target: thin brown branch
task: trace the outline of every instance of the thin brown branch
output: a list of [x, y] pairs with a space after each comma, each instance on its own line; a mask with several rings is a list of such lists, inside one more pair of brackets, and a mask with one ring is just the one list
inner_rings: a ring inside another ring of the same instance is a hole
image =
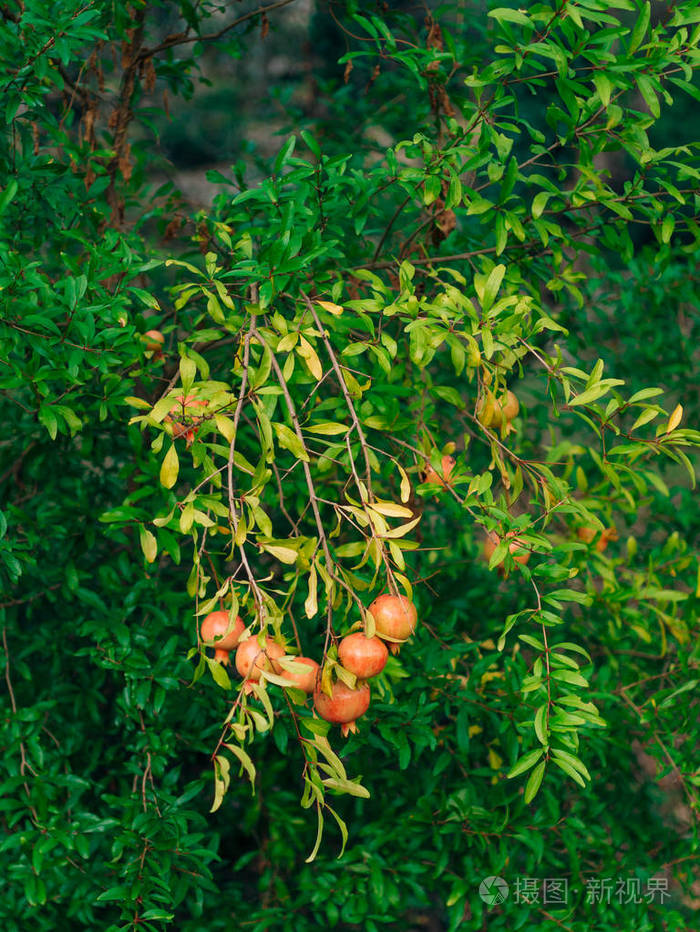
[[241, 24], [257, 16], [262, 16], [272, 11], [283, 7], [295, 1], [293, 0], [277, 0], [277, 2], [261, 6], [254, 10], [242, 15], [218, 31], [203, 35], [189, 35], [189, 27], [186, 32], [167, 37], [160, 45], [142, 50], [136, 60], [137, 64], [146, 59], [175, 46], [197, 42], [206, 42], [215, 41]]

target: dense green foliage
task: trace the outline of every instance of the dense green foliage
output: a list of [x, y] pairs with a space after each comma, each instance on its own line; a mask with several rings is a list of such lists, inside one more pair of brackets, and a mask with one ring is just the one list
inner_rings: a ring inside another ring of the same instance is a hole
[[[3, 929], [381, 929], [691, 929], [698, 896], [698, 513], [695, 494], [698, 400], [699, 145], [695, 124], [700, 5], [587, 0], [506, 8], [455, 2], [416, 10], [407, 4], [325, 3], [294, 21], [295, 0], [267, 5], [172, 2], [119, 4], [11, 0], [1, 6], [0, 383], [7, 423], [0, 445], [0, 620], [5, 676], [0, 852], [6, 882], [0, 912]], [[353, 627], [376, 625], [367, 606], [384, 591], [407, 594], [419, 609], [416, 632], [371, 683], [372, 703], [347, 742], [285, 678], [284, 664], [249, 692], [198, 636], [201, 619], [218, 606], [323, 666], [322, 686], [356, 681], [338, 662], [337, 640]], [[198, 83], [241, 118], [236, 140], [210, 112], [207, 125], [231, 146], [206, 176], [217, 192], [210, 207], [195, 210], [171, 180], [161, 184], [165, 151], [184, 168], [212, 156]], [[259, 57], [264, 44], [306, 61], [262, 97]], [[242, 142], [255, 112], [275, 113], [276, 155]], [[479, 883], [493, 875], [510, 883], [509, 899], [493, 906], [479, 896]], [[506, 418], [499, 406], [508, 388], [520, 403]], [[546, 878], [568, 885], [563, 900], [542, 886]], [[165, 336], [162, 352], [143, 335], [156, 328]]]

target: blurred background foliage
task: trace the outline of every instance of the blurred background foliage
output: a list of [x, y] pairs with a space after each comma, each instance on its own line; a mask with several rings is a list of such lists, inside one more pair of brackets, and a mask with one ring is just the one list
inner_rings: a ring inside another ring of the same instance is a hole
[[[118, 133], [120, 116], [108, 101], [119, 89], [145, 6], [10, 0], [0, 6], [3, 104], [0, 377], [6, 424], [0, 444], [0, 605], [5, 673], [0, 853], [5, 881], [0, 917], [7, 932], [37, 929], [315, 930], [590, 929], [693, 929], [700, 899], [697, 859], [698, 501], [681, 466], [658, 464], [659, 475], [630, 506], [610, 494], [620, 538], [605, 555], [579, 550], [569, 554], [599, 596], [569, 621], [567, 636], [583, 639], [593, 658], [592, 695], [610, 726], [585, 738], [589, 785], [546, 783], [530, 807], [504, 775], [519, 753], [517, 720], [523, 660], [517, 646], [495, 647], [506, 616], [524, 605], [521, 577], [496, 578], [481, 557], [482, 540], [450, 496], [425, 495], [420, 549], [412, 562], [422, 625], [342, 756], [370, 789], [372, 798], [335, 801], [351, 832], [344, 857], [336, 861], [339, 840], [330, 829], [315, 862], [306, 864], [316, 828], [299, 806], [301, 761], [288, 718], [256, 742], [256, 793], [240, 780], [216, 814], [209, 815], [212, 783], [208, 760], [229, 704], [208, 680], [191, 685], [192, 600], [185, 590], [188, 567], [173, 534], [169, 559], [144, 564], [135, 527], [118, 523], [138, 508], [145, 521], [158, 468], [123, 399], [136, 393], [154, 402], [177, 368], [155, 370], [139, 336], [155, 323], [164, 328], [169, 352], [188, 335], [189, 312], [173, 313], [168, 292], [176, 277], [157, 260], [175, 255], [198, 262], [215, 223], [226, 219], [232, 192], [270, 176], [270, 163], [291, 132], [311, 131], [328, 158], [349, 156], [351, 169], [368, 173], [389, 147], [431, 125], [435, 110], [399, 58], [401, 48], [425, 47], [426, 18], [439, 20], [460, 64], [448, 75], [451, 100], [471, 99], [464, 80], [490, 51], [488, 5], [294, 1], [253, 17], [257, 4], [214, 5], [167, 2], [148, 4], [146, 34], [152, 47], [193, 23], [208, 35], [238, 16], [242, 24], [213, 41], [162, 49], [153, 75], [143, 67], [126, 150], [91, 135], [100, 118]], [[686, 424], [698, 425], [698, 249], [686, 238], [661, 247], [648, 224], [630, 224], [629, 243], [580, 260], [582, 306], [563, 291], [542, 294], [568, 331], [568, 363], [589, 370], [599, 356], [630, 393], [652, 384], [664, 388], [668, 408], [683, 404]], [[525, 374], [521, 388], [523, 456], [549, 442], [552, 461], [586, 440], [557, 426], [537, 380]], [[567, 878], [570, 908], [510, 901], [490, 911], [476, 893], [481, 878]], [[588, 904], [584, 882], [592, 878], [664, 879], [671, 895], [662, 902]], [[697, 165], [697, 95], [678, 94], [649, 131], [653, 146], [691, 144]], [[347, 223], [344, 260], [348, 268], [370, 259], [385, 206], [377, 201], [366, 233]], [[396, 54], [346, 58], [371, 46], [355, 14], [370, 12], [401, 38]], [[548, 86], [520, 98], [522, 120], [541, 128], [555, 92]], [[620, 191], [636, 170], [625, 152], [614, 152], [599, 164]], [[641, 587], [681, 591], [686, 598], [655, 613], [637, 598]], [[422, 221], [421, 204], [401, 217], [409, 230]], [[651, 3], [652, 21], [671, 15], [673, 4]], [[565, 522], [550, 528], [556, 543], [572, 542]], [[400, 226], [386, 238], [386, 255], [397, 254]], [[639, 15], [631, 2], [619, 15], [629, 25]], [[81, 83], [82, 70], [97, 62], [94, 83]], [[476, 469], [488, 466], [487, 449], [474, 453]], [[548, 274], [533, 258], [533, 277]], [[578, 492], [593, 495], [584, 476]]]

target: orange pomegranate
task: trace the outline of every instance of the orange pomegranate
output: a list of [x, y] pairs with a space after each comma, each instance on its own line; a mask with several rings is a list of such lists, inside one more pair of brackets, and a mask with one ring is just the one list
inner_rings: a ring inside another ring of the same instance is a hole
[[373, 601], [369, 608], [375, 622], [376, 634], [381, 638], [390, 638], [390, 651], [397, 654], [400, 648], [398, 643], [407, 640], [414, 632], [417, 622], [417, 612], [415, 606], [406, 596], [400, 595], [383, 594]]
[[263, 647], [261, 647], [256, 636], [252, 636], [240, 643], [237, 648], [235, 658], [235, 664], [238, 672], [244, 679], [244, 692], [248, 693], [252, 691], [252, 683], [259, 681], [263, 671], [281, 673], [281, 667], [275, 661], [285, 655], [285, 648], [267, 636]]
[[388, 657], [388, 650], [384, 642], [377, 636], [369, 638], [362, 632], [357, 632], [344, 637], [341, 641], [338, 648], [338, 657], [343, 667], [362, 680], [378, 675], [385, 667]]
[[365, 683], [357, 689], [352, 689], [340, 680], [333, 685], [332, 696], [329, 696], [320, 689], [320, 684], [314, 689], [314, 706], [320, 717], [332, 723], [341, 724], [341, 733], [345, 738], [351, 732], [356, 732], [356, 720], [367, 711], [370, 701], [370, 691], [369, 684]]
[[[595, 545], [597, 552], [601, 553], [605, 551], [610, 540], [617, 540], [617, 533], [615, 528], [605, 528], [600, 533], [600, 535]], [[580, 526], [576, 531], [578, 538], [582, 541], [588, 544], [592, 543], [598, 533], [597, 529], [591, 526]]]
[[290, 658], [294, 663], [305, 665], [309, 669], [304, 672], [294, 672], [281, 667], [280, 671], [282, 676], [296, 687], [309, 694], [313, 693], [315, 688], [319, 669], [319, 664], [311, 658], [300, 656], [295, 656]]
[[145, 332], [142, 337], [145, 343], [145, 348], [146, 350], [154, 353], [156, 357], [162, 357], [162, 350], [165, 339], [163, 334], [158, 330], [153, 329]]
[[238, 643], [245, 626], [240, 616], [236, 616], [232, 626], [229, 611], [215, 611], [208, 614], [202, 622], [200, 632], [202, 641], [215, 648], [215, 660], [227, 665], [229, 661], [229, 653]]

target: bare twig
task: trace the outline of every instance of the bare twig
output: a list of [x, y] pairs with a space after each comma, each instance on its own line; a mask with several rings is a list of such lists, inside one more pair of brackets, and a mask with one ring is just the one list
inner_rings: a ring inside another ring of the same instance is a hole
[[[2, 632], [2, 638], [5, 655], [5, 678], [10, 698], [11, 706], [13, 714], [17, 715], [17, 704], [11, 679], [10, 668], [10, 657], [6, 633], [6, 629], [3, 625]], [[26, 749], [24, 744], [21, 740], [19, 744], [20, 750], [20, 772], [23, 778], [28, 770], [35, 777], [36, 774], [27, 761]], [[29, 809], [31, 813], [33, 823], [39, 827], [40, 823], [37, 811], [31, 802], [31, 794], [28, 783], [25, 778], [23, 782], [24, 789], [29, 800]]]

